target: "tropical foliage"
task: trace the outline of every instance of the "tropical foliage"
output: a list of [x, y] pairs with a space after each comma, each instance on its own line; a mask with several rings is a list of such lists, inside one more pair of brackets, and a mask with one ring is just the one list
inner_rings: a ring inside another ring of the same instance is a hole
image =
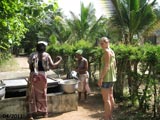
[[52, 29], [54, 26], [53, 21], [54, 23], [54, 19], [56, 15], [57, 14], [61, 14], [57, 11], [58, 7], [58, 4], [55, 2], [53, 2], [46, 4], [42, 2], [38, 1], [33, 1], [31, 2], [26, 2], [24, 11], [27, 20], [25, 21], [25, 25], [27, 29], [29, 29], [25, 35], [25, 37], [21, 42], [21, 47], [24, 48], [25, 48], [25, 52], [29, 53], [34, 50], [33, 49], [38, 40], [43, 40], [48, 42], [49, 40], [50, 35], [52, 35]]
[[98, 37], [99, 39], [99, 37], [107, 34], [107, 32], [105, 28], [106, 27], [106, 23], [107, 19], [102, 16], [101, 17], [97, 19], [95, 13], [95, 9], [93, 5], [93, 4], [90, 3], [89, 5], [85, 7], [83, 3], [81, 3], [81, 9], [79, 17], [72, 12], [71, 13], [71, 19], [68, 19], [67, 22], [71, 30], [71, 35], [69, 41], [70, 42], [75, 42], [82, 39], [90, 41], [93, 43], [95, 42]]
[[123, 34], [123, 39], [122, 39], [125, 44], [133, 44], [138, 42], [136, 41], [134, 41], [134, 36], [138, 37], [138, 39], [141, 37], [143, 32], [150, 26], [154, 23], [156, 19], [156, 15], [154, 11], [153, 11], [156, 0], [152, 1], [153, 2], [148, 2], [148, 0], [112, 0], [113, 3], [115, 7], [115, 13], [111, 19], [113, 25], [116, 25], [121, 31], [122, 36]]
[[158, 31], [159, 31], [160, 25], [160, 6], [157, 6], [154, 11], [156, 13], [157, 19], [153, 24], [153, 25], [147, 28], [147, 29], [143, 34], [144, 37], [152, 36], [153, 35]]
[[27, 30], [23, 22], [24, 18], [21, 13], [22, 9], [20, 9], [24, 7], [24, 5], [21, 1], [17, 0], [11, 0], [13, 1], [7, 0], [1, 0], [0, 3], [0, 32], [1, 30], [0, 39], [0, 50], [7, 51], [10, 47], [15, 45], [19, 45], [19, 43], [24, 36], [24, 35]]

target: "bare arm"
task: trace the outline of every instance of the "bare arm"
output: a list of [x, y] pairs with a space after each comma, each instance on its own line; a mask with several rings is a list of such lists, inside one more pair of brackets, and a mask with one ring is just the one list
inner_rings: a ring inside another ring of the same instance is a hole
[[54, 63], [50, 55], [49, 55], [48, 59], [49, 57], [49, 64], [51, 69], [55, 69], [61, 62], [62, 61], [62, 57], [58, 56], [56, 57], [57, 61]]

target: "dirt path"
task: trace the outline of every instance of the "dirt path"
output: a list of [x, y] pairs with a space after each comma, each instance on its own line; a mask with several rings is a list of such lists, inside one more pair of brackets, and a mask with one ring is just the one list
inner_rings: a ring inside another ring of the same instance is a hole
[[103, 113], [102, 108], [102, 104], [100, 103], [102, 103], [99, 98], [101, 97], [101, 96], [97, 94], [98, 95], [93, 94], [95, 95], [90, 95], [87, 103], [83, 102], [84, 101], [80, 102], [79, 101], [78, 109], [77, 111], [73, 111], [65, 113], [59, 114], [57, 114], [49, 116], [49, 118], [43, 118], [39, 120], [99, 120], [101, 117]]
[[[90, 95], [89, 94], [88, 100], [89, 101], [85, 102], [82, 101], [78, 103], [78, 110], [60, 114], [49, 114], [49, 117], [47, 118], [42, 118], [38, 120], [100, 120], [102, 118], [104, 110], [103, 112], [103, 105], [101, 95], [99, 93], [99, 88], [94, 89]], [[23, 71], [27, 70], [28, 72], [28, 68], [27, 57], [17, 57], [16, 60], [19, 65], [20, 69], [21, 72], [21, 70]], [[114, 114], [116, 114], [117, 109], [116, 111], [115, 109]], [[115, 116], [114, 119], [115, 120], [116, 120]]]
[[[50, 117], [46, 118], [42, 118], [39, 120], [103, 120], [102, 118], [104, 113], [103, 109], [103, 105], [101, 97], [102, 96], [98, 93], [93, 93], [91, 94], [90, 94], [88, 98], [88, 102], [86, 102], [82, 101], [78, 103], [78, 109], [77, 111], [73, 111], [60, 114], [52, 114], [48, 116]], [[115, 108], [113, 118], [113, 120], [117, 120], [117, 119], [115, 115], [116, 113], [117, 115], [118, 109], [116, 105]]]
[[27, 68], [29, 68], [27, 60], [29, 58], [25, 57], [16, 57], [15, 60], [17, 61], [19, 68], [20, 72], [22, 69], [22, 71], [26, 70], [29, 71], [29, 69]]

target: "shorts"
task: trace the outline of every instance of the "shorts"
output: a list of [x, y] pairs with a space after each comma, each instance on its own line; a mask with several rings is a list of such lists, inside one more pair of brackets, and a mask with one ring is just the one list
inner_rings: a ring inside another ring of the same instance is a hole
[[115, 82], [102, 82], [102, 86], [100, 87], [104, 88], [108, 88], [113, 87], [114, 83]]

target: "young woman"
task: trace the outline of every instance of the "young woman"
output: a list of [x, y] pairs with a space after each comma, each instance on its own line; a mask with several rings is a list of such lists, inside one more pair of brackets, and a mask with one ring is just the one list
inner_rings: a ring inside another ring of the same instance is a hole
[[116, 64], [115, 55], [114, 51], [110, 48], [109, 43], [109, 39], [106, 37], [102, 37], [100, 40], [100, 45], [103, 51], [103, 54], [101, 59], [101, 63], [102, 67], [101, 65], [100, 77], [98, 82], [98, 86], [101, 87], [101, 93], [103, 98], [105, 114], [104, 115], [104, 120], [111, 120], [112, 118], [112, 113], [114, 106], [113, 88], [113, 85], [116, 80]]
[[57, 62], [54, 63], [52, 60], [50, 55], [46, 52], [45, 53], [46, 49], [47, 43], [43, 41], [39, 41], [36, 47], [36, 52], [31, 53], [31, 54], [28, 59], [29, 66], [30, 70], [30, 75], [28, 80], [28, 84], [27, 97], [28, 105], [29, 119], [32, 120], [33, 120], [33, 114], [40, 114], [45, 116], [43, 117], [47, 117], [48, 116], [47, 107], [47, 80], [46, 71], [50, 70], [48, 69], [53, 69], [61, 62], [62, 58], [58, 56], [57, 58]]

